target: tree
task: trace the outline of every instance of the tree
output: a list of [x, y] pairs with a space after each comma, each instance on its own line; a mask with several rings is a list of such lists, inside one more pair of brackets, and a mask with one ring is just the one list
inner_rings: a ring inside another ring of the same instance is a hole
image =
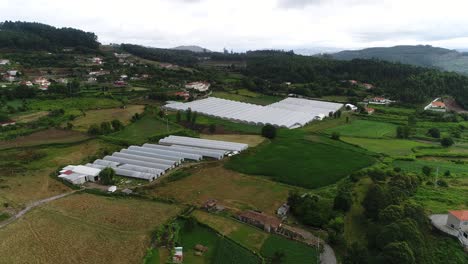
[[263, 127], [261, 132], [263, 137], [269, 138], [270, 139], [274, 139], [276, 136], [276, 127], [275, 127], [272, 125], [268, 124]]
[[212, 134], [216, 132], [216, 125], [214, 124], [210, 124], [209, 127], [209, 132]]
[[285, 258], [285, 253], [283, 251], [277, 250], [276, 250], [271, 258], [271, 264], [280, 264], [284, 262]]
[[338, 140], [340, 139], [340, 133], [338, 132], [333, 132], [331, 136], [331, 139]]
[[101, 172], [99, 174], [100, 182], [105, 185], [109, 185], [114, 184], [115, 171], [112, 168], [108, 167], [101, 170]]
[[192, 111], [191, 108], [189, 108], [187, 109], [185, 115], [186, 113], [186, 120], [187, 122], [191, 122], [192, 115]]
[[432, 168], [426, 165], [422, 167], [422, 171], [425, 176], [430, 176], [432, 172]]
[[414, 253], [406, 242], [395, 242], [387, 245], [383, 250], [383, 256], [385, 260], [385, 263], [392, 264], [412, 264], [416, 263], [415, 260]]
[[335, 198], [334, 197], [334, 202], [333, 209], [337, 210], [341, 210], [345, 212], [347, 212], [351, 207], [352, 203], [352, 199], [351, 192], [346, 188], [340, 188]]
[[397, 138], [405, 139], [409, 138], [410, 134], [411, 134], [411, 130], [409, 126], [398, 126], [396, 129], [396, 134]]
[[368, 191], [362, 203], [363, 207], [365, 208], [365, 212], [366, 216], [375, 220], [377, 219], [380, 212], [380, 211], [388, 205], [388, 198], [386, 192], [386, 191], [382, 186], [378, 184], [374, 184]]
[[115, 119], [111, 121], [111, 124], [114, 131], [118, 131], [122, 130], [124, 126], [122, 122], [119, 120]]
[[446, 137], [441, 140], [441, 145], [444, 147], [449, 147], [453, 145], [454, 144], [454, 140], [453, 139], [449, 137]]
[[181, 110], [177, 111], [176, 116], [176, 122], [179, 123], [180, 123], [181, 119], [181, 111], [179, 111]]
[[66, 124], [68, 130], [71, 130], [73, 128], [73, 124], [71, 122], [67, 122], [67, 126]]
[[440, 130], [437, 128], [430, 128], [428, 131], [428, 133], [431, 137], [436, 138], [440, 138]]
[[397, 205], [390, 205], [385, 208], [379, 213], [379, 219], [382, 223], [387, 224], [389, 224], [398, 220], [402, 218], [404, 214], [403, 212], [403, 208]]
[[93, 124], [89, 127], [88, 132], [88, 134], [93, 135], [99, 135], [101, 134], [101, 130], [99, 126], [97, 124]]
[[162, 110], [161, 109], [158, 113], [158, 115], [160, 118], [164, 118], [165, 114], [166, 113]]
[[197, 112], [195, 112], [192, 114], [191, 121], [192, 126], [194, 126], [196, 124], [197, 116]]
[[368, 258], [368, 252], [366, 248], [359, 244], [355, 242], [351, 245], [352, 246], [347, 248], [343, 262], [345, 264], [365, 264], [369, 263]]
[[112, 131], [112, 127], [110, 122], [102, 122], [100, 126], [101, 132], [101, 133], [105, 135], [111, 133]]

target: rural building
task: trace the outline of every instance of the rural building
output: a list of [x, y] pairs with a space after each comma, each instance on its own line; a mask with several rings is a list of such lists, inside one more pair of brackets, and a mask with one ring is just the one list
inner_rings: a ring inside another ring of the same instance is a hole
[[290, 206], [286, 203], [284, 204], [280, 207], [277, 210], [277, 215], [282, 218], [286, 217], [287, 213], [289, 212]]
[[354, 80], [348, 80], [349, 83], [353, 85], [357, 85], [358, 83], [358, 81]]
[[368, 115], [372, 115], [375, 111], [375, 109], [373, 108], [366, 107], [365, 110], [366, 111]]
[[14, 121], [7, 121], [5, 122], [0, 122], [0, 126], [2, 127], [11, 126], [9, 125], [14, 125], [17, 123]]
[[37, 85], [39, 85], [41, 90], [48, 90], [46, 89], [50, 86], [51, 82], [47, 79], [43, 77], [39, 77], [35, 79], [34, 82]]
[[73, 184], [79, 185], [83, 184], [87, 181], [91, 181], [94, 182], [99, 180], [99, 174], [101, 171], [101, 169], [80, 165], [74, 166], [76, 165], [70, 165], [65, 167], [60, 171], [60, 175], [58, 177], [63, 179]]
[[92, 58], [91, 59], [92, 63], [99, 65], [103, 64], [103, 59], [98, 57], [94, 57]]
[[371, 104], [376, 104], [383, 105], [393, 103], [391, 102], [394, 102], [389, 99], [382, 97], [374, 97], [369, 99], [368, 98], [368, 103]]
[[0, 65], [5, 65], [10, 64], [10, 61], [7, 59], [0, 59]]
[[117, 186], [113, 185], [114, 186], [110, 186], [107, 191], [111, 193], [113, 193], [117, 190]]
[[19, 85], [24, 85], [30, 87], [34, 86], [32, 85], [34, 84], [30, 81], [23, 81], [19, 83], [21, 84]]
[[423, 109], [426, 110], [440, 112], [446, 112], [446, 107], [445, 103], [440, 99], [442, 98], [437, 98], [434, 100]]
[[124, 81], [120, 80], [116, 81], [114, 83], [115, 88], [116, 87], [124, 87], [128, 84]]
[[87, 80], [88, 83], [93, 83], [97, 82], [97, 78], [93, 77], [89, 77]]
[[359, 108], [358, 107], [352, 104], [349, 104], [349, 103], [345, 105], [345, 108], [351, 110], [351, 111], [355, 111]]
[[129, 55], [131, 54], [126, 53], [114, 53], [114, 55], [116, 58], [123, 59], [127, 58], [132, 55]]
[[198, 81], [200, 82], [195, 82], [187, 83], [185, 86], [186, 89], [192, 89], [197, 91], [202, 92], [208, 91], [210, 87], [210, 83], [206, 82], [204, 82]]
[[448, 214], [447, 221], [446, 225], [451, 228], [456, 230], [458, 232], [457, 236], [461, 243], [467, 247], [468, 247], [468, 210], [457, 210], [455, 211], [449, 211]]
[[7, 74], [10, 76], [15, 76], [19, 73], [18, 72], [17, 70], [11, 70], [7, 71]]
[[242, 212], [238, 215], [238, 219], [243, 222], [250, 224], [257, 227], [261, 228], [267, 232], [277, 232], [278, 230], [281, 226], [281, 220], [275, 217], [271, 216], [258, 212], [250, 210]]
[[173, 258], [173, 263], [183, 263], [183, 247], [175, 247], [174, 250], [175, 252]]
[[190, 96], [189, 92], [184, 91], [182, 92], [175, 92], [174, 95], [178, 97], [185, 99], [183, 100], [188, 100]]
[[5, 81], [12, 82], [16, 81], [16, 77], [15, 76], [11, 76], [11, 75], [6, 74], [2, 76], [4, 77], [3, 78]]
[[219, 212], [224, 210], [225, 209], [224, 206], [218, 204], [217, 200], [213, 199], [209, 199], [211, 200], [208, 200], [204, 203], [203, 208], [209, 212]]
[[374, 88], [374, 85], [367, 83], [363, 83], [362, 85], [365, 89], [369, 90]]

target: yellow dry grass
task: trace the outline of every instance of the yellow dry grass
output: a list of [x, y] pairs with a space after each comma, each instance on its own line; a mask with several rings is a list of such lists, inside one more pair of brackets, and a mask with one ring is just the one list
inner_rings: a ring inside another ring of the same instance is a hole
[[129, 199], [120, 199], [83, 194], [76, 194], [50, 203], [32, 211], [16, 222], [0, 230], [0, 263], [141, 263], [150, 241], [150, 233], [156, 226], [160, 225], [181, 211], [179, 207], [155, 202]]
[[208, 199], [216, 199], [223, 205], [232, 209], [244, 210], [245, 209], [258, 209], [270, 213], [274, 213], [276, 209], [284, 203], [287, 199], [289, 191], [296, 188], [258, 177], [245, 175], [240, 173], [225, 169], [221, 164], [210, 164], [210, 166], [200, 166], [189, 169], [193, 174], [180, 180], [160, 185], [155, 185], [147, 191], [151, 195], [171, 198], [186, 204], [192, 204], [200, 206]]
[[81, 131], [86, 131], [90, 125], [95, 124], [99, 124], [103, 122], [109, 122], [115, 119], [119, 120], [125, 124], [129, 124], [132, 116], [136, 113], [141, 113], [145, 110], [143, 105], [130, 105], [125, 108], [112, 108], [106, 109], [92, 110], [86, 111], [86, 116], [82, 116], [74, 120], [72, 123], [74, 125], [74, 129]]
[[200, 137], [204, 139], [217, 140], [227, 141], [241, 143], [248, 144], [250, 148], [256, 146], [261, 143], [266, 139], [261, 136], [257, 135], [252, 135], [230, 134], [201, 134]]
[[13, 118], [14, 121], [20, 123], [26, 123], [35, 121], [41, 118], [42, 117], [47, 116], [49, 112], [47, 111], [38, 111], [40, 112], [36, 112], [27, 114], [20, 115]]
[[68, 143], [80, 141], [89, 138], [88, 136], [80, 132], [60, 129], [51, 128], [49, 129], [30, 134], [30, 135], [23, 136], [10, 140], [0, 141], [0, 149], [3, 149], [17, 147], [22, 147], [46, 144], [59, 143]]

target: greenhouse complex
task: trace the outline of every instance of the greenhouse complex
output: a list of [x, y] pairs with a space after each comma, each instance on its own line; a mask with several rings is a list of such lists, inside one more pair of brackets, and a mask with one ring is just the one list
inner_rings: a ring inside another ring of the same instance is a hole
[[172, 103], [165, 105], [166, 109], [177, 111], [185, 111], [189, 110], [210, 116], [226, 119], [235, 122], [252, 124], [253, 125], [263, 125], [270, 124], [278, 127], [282, 127], [291, 129], [301, 127], [315, 120], [320, 120], [343, 107], [343, 104], [320, 101], [289, 97], [279, 102], [270, 105], [264, 106], [223, 99], [212, 97], [187, 103]]
[[91, 163], [76, 166], [70, 165], [63, 168], [60, 172], [59, 177], [67, 181], [78, 185], [90, 181], [94, 182], [99, 180], [99, 172], [103, 169], [107, 167], [113, 168], [117, 175], [126, 177], [135, 178], [152, 181], [188, 160], [199, 161], [205, 158], [222, 159], [227, 155], [237, 154], [248, 148], [247, 144], [195, 138], [176, 136], [171, 135], [160, 140], [158, 144], [151, 144], [147, 143], [142, 146], [131, 146], [102, 159], [98, 159]]

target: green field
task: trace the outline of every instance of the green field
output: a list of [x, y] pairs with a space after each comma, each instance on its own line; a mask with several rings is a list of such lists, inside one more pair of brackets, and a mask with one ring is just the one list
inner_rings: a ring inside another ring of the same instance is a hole
[[423, 205], [425, 209], [431, 213], [447, 213], [448, 210], [465, 210], [468, 206], [468, 201], [467, 197], [468, 189], [468, 181], [465, 177], [465, 180], [448, 180], [449, 187], [420, 186], [417, 191], [413, 198], [414, 200]]
[[123, 103], [116, 100], [107, 98], [83, 97], [74, 97], [72, 98], [65, 98], [54, 100], [33, 100], [29, 102], [29, 106], [33, 109], [40, 110], [49, 110], [62, 109], [66, 110], [73, 109], [80, 109], [85, 110], [94, 109], [118, 107]]
[[355, 120], [349, 124], [336, 127], [325, 130], [325, 132], [330, 134], [334, 132], [338, 132], [341, 136], [356, 137], [381, 138], [384, 137], [394, 137], [397, 126], [393, 124], [380, 122], [371, 121], [363, 120]]
[[265, 143], [240, 155], [233, 157], [226, 165], [227, 168], [248, 174], [268, 176], [275, 180], [289, 184], [309, 188], [316, 188], [335, 183], [340, 179], [359, 169], [369, 166], [374, 162], [374, 159], [359, 149], [350, 146], [339, 142], [322, 143], [304, 139], [300, 132], [288, 132], [283, 132], [283, 134], [269, 143]]
[[260, 253], [267, 258], [271, 258], [276, 252], [280, 252], [284, 253], [284, 257], [281, 263], [286, 264], [309, 263], [318, 263], [317, 252], [316, 248], [311, 247], [304, 244], [286, 239], [286, 238], [275, 235], [271, 235], [264, 243]]
[[[184, 249], [184, 263], [209, 263], [230, 264], [247, 263], [245, 264], [254, 263], [261, 263], [261, 259], [248, 250], [240, 246], [228, 239], [220, 236], [210, 228], [198, 224], [193, 229], [189, 230], [183, 226], [183, 221], [180, 236], [180, 243]], [[198, 244], [208, 247], [208, 251], [203, 254], [203, 256], [197, 256], [196, 257], [194, 247]]]
[[274, 96], [260, 94], [244, 89], [240, 89], [242, 90], [238, 90], [226, 92], [217, 91], [213, 92], [212, 96], [215, 97], [226, 99], [230, 100], [243, 102], [260, 105], [267, 105], [280, 101], [282, 98]]
[[182, 130], [182, 127], [171, 122], [166, 122], [166, 121], [152, 115], [148, 114], [143, 117], [139, 120], [127, 126], [121, 131], [110, 134], [109, 137], [127, 141], [139, 144], [147, 142], [149, 137], [155, 136], [161, 134], [173, 133]]
[[431, 146], [430, 144], [413, 141], [409, 140], [395, 139], [375, 139], [367, 138], [345, 137], [341, 137], [342, 141], [352, 144], [357, 145], [368, 150], [372, 152], [384, 154], [391, 156], [404, 156], [409, 155], [414, 153], [413, 149], [417, 147], [427, 147]]
[[393, 166], [402, 168], [404, 171], [408, 172], [421, 173], [422, 167], [427, 166], [431, 167], [435, 173], [437, 167], [439, 170], [439, 175], [443, 175], [444, 172], [449, 171], [452, 173], [468, 175], [468, 164], [457, 164], [454, 162], [435, 160], [418, 160], [412, 161], [400, 160], [396, 160], [393, 162]]

